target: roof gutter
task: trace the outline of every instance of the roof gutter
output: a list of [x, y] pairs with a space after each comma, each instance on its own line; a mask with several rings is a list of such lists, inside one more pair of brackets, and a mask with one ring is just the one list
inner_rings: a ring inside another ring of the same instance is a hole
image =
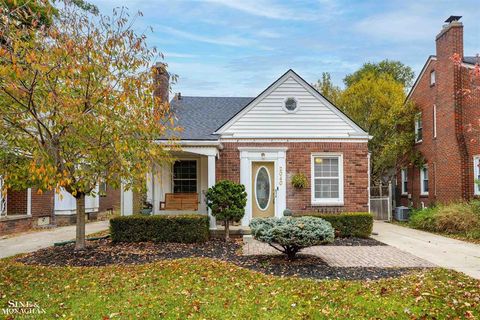
[[188, 146], [209, 147], [219, 147], [221, 146], [221, 142], [216, 140], [177, 140], [179, 141], [171, 140], [156, 140], [157, 143], [164, 144], [170, 144], [182, 146]]

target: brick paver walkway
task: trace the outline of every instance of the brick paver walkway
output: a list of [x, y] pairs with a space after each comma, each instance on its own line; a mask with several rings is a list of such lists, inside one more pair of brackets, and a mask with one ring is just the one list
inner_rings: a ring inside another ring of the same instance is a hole
[[[314, 255], [319, 257], [329, 265], [337, 267], [379, 267], [383, 268], [392, 267], [434, 267], [434, 264], [391, 246], [317, 246], [303, 249], [301, 253]], [[243, 255], [265, 255], [278, 254], [280, 253], [267, 244], [251, 239], [245, 241], [243, 249]]]

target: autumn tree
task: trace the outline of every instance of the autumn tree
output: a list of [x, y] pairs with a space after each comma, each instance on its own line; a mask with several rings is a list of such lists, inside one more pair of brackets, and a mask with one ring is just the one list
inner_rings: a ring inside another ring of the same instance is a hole
[[414, 128], [415, 106], [409, 102], [405, 102], [406, 96], [403, 83], [396, 80], [389, 74], [378, 74], [373, 72], [364, 74], [344, 90], [338, 102], [339, 107], [370, 134], [372, 138], [369, 142], [369, 149], [372, 154], [372, 179], [378, 181], [383, 177], [393, 174], [392, 170], [396, 167], [399, 161], [406, 158], [416, 160], [416, 155], [413, 151], [412, 147], [414, 139]]
[[0, 13], [4, 18], [8, 17], [9, 18], [0, 20], [0, 26], [12, 28], [12, 27], [21, 28], [36, 28], [44, 26], [49, 27], [53, 22], [54, 15], [57, 15], [58, 11], [48, 0], [0, 0]]
[[337, 103], [342, 91], [340, 87], [333, 84], [330, 73], [326, 72], [322, 72], [322, 78], [318, 80], [316, 84], [314, 86], [318, 91], [330, 101], [335, 104]]
[[154, 141], [173, 128], [168, 103], [161, 103], [154, 95], [154, 73], [160, 71], [150, 65], [158, 56], [157, 51], [147, 46], [145, 34], [138, 34], [132, 30], [132, 23], [140, 14], [130, 17], [125, 9], [114, 10], [112, 16], [96, 15], [68, 3], [59, 9], [51, 25], [45, 24], [39, 28], [19, 27], [8, 9], [1, 12], [4, 42], [0, 46], [0, 159], [0, 174], [4, 179], [6, 188], [20, 188], [35, 187], [41, 191], [52, 190], [59, 192], [62, 188], [75, 197], [77, 206], [77, 220], [76, 249], [85, 249], [85, 195], [95, 195], [95, 187], [101, 180], [113, 186], [137, 189], [144, 187], [144, 177], [153, 164], [169, 160], [169, 155], [163, 146]]
[[359, 81], [367, 74], [373, 74], [378, 76], [384, 74], [390, 75], [394, 80], [402, 84], [405, 89], [411, 87], [413, 83], [414, 77], [414, 72], [410, 67], [405, 65], [399, 61], [395, 61], [386, 59], [376, 63], [369, 62], [364, 64], [360, 69], [351, 74], [347, 75], [344, 79], [344, 84], [348, 87]]

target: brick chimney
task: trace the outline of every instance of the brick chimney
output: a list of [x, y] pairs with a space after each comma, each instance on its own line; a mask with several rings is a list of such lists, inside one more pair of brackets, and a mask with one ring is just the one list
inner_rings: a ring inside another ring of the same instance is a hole
[[463, 60], [463, 24], [459, 21], [462, 16], [450, 16], [445, 22], [445, 24], [440, 32], [436, 37], [436, 51], [437, 59], [440, 60], [450, 59], [453, 54], [459, 54]]
[[159, 99], [159, 102], [164, 103], [169, 101], [169, 82], [170, 76], [167, 71], [165, 63], [158, 62], [155, 66], [154, 83], [155, 86], [154, 91], [154, 96]]

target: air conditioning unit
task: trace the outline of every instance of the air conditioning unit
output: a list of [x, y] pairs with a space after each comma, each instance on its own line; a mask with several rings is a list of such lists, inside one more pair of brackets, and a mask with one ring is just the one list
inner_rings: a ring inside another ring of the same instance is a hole
[[410, 208], [404, 206], [400, 206], [395, 208], [394, 219], [398, 221], [407, 221], [409, 220], [410, 212], [411, 212]]

